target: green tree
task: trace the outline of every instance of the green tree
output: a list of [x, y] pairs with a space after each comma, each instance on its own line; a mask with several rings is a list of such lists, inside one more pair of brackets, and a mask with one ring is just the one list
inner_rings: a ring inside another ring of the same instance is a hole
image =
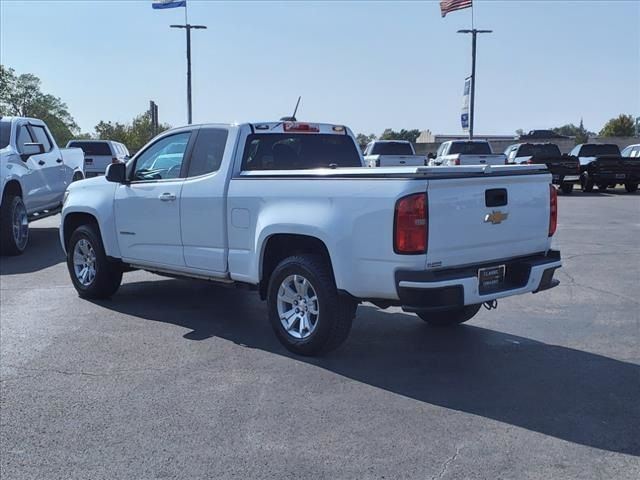
[[[151, 117], [149, 111], [135, 117], [131, 123], [123, 123], [107, 121], [100, 121], [95, 127], [95, 136], [100, 139], [106, 139], [124, 143], [130, 151], [135, 152], [144, 146], [153, 136]], [[172, 127], [167, 124], [159, 124], [159, 133]]]
[[356, 139], [361, 149], [364, 150], [369, 142], [373, 141], [377, 138], [375, 134], [371, 134], [367, 135], [361, 133], [357, 134]]
[[579, 144], [588, 142], [589, 136], [594, 134], [594, 132], [589, 132], [584, 126], [582, 118], [578, 127], [573, 124], [567, 124], [560, 127], [555, 128], [551, 129], [556, 133], [567, 136], [575, 137], [576, 144]]
[[605, 137], [630, 137], [635, 135], [635, 122], [632, 115], [621, 114], [618, 117], [610, 119], [604, 126], [598, 135]]
[[0, 65], [0, 115], [22, 116], [38, 118], [46, 122], [58, 145], [64, 145], [79, 132], [78, 126], [69, 111], [67, 106], [60, 98], [50, 94], [46, 94], [41, 91], [41, 81], [36, 75], [28, 74], [16, 75], [13, 69]]
[[402, 129], [398, 132], [388, 128], [387, 127], [380, 137], [381, 140], [405, 140], [410, 142], [415, 143], [417, 139], [420, 135], [420, 130], [416, 129], [410, 130]]

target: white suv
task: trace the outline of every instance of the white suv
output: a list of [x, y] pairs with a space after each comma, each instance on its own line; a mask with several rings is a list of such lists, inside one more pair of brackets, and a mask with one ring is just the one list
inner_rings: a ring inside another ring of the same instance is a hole
[[107, 166], [112, 163], [126, 162], [130, 156], [128, 149], [124, 144], [109, 140], [72, 140], [68, 142], [67, 147], [81, 148], [84, 152], [85, 158], [85, 173], [86, 177], [91, 177], [104, 174]]

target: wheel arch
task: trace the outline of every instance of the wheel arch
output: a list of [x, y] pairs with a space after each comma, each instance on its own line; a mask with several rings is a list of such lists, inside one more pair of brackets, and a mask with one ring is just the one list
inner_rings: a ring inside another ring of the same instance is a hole
[[62, 233], [62, 240], [65, 251], [67, 251], [69, 242], [74, 231], [82, 225], [91, 225], [95, 227], [104, 244], [104, 240], [97, 218], [92, 214], [85, 212], [73, 212], [66, 214], [61, 225]]
[[5, 194], [11, 194], [22, 197], [23, 193], [22, 187], [19, 181], [14, 178], [6, 182], [3, 189], [2, 196], [4, 197]]

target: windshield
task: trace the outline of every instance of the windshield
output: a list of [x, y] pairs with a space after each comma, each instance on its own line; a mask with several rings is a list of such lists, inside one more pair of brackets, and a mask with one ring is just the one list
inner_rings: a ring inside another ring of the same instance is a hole
[[448, 154], [466, 154], [479, 155], [490, 154], [492, 153], [489, 144], [485, 142], [453, 142], [449, 150]]
[[405, 142], [375, 142], [370, 153], [370, 154], [375, 155], [415, 155], [410, 144]]
[[558, 146], [553, 144], [523, 144], [518, 150], [517, 157], [534, 156], [540, 158], [549, 158], [562, 156]]
[[316, 134], [251, 134], [247, 139], [244, 152], [242, 166], [242, 170], [283, 170], [325, 168], [332, 166], [341, 167], [362, 167], [357, 147], [353, 140], [348, 135]]
[[0, 121], [0, 150], [8, 146], [10, 141], [11, 126], [11, 122], [7, 121]]
[[81, 148], [85, 155], [94, 156], [111, 156], [112, 154], [108, 143], [104, 142], [91, 142], [73, 141], [67, 146], [75, 148]]
[[587, 144], [582, 147], [580, 152], [580, 156], [584, 157], [588, 157], [605, 156], [610, 155], [619, 156], [620, 154], [619, 148], [614, 144]]

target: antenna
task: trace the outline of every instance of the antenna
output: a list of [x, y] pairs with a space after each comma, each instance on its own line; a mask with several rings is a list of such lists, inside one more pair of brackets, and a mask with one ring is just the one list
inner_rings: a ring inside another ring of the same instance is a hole
[[295, 108], [292, 116], [288, 117], [283, 117], [279, 120], [284, 121], [293, 121], [293, 122], [297, 121], [296, 118], [296, 114], [301, 100], [301, 96], [299, 96], [297, 100]]

